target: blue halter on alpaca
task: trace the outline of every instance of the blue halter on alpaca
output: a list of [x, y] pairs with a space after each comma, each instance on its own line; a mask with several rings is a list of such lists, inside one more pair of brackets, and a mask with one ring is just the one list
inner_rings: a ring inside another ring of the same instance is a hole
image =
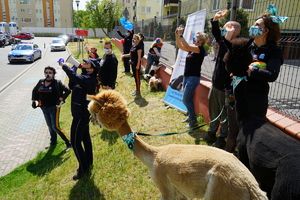
[[126, 143], [128, 148], [129, 148], [131, 152], [134, 152], [134, 138], [136, 133], [137, 135], [137, 132], [135, 132], [122, 136], [122, 140]]

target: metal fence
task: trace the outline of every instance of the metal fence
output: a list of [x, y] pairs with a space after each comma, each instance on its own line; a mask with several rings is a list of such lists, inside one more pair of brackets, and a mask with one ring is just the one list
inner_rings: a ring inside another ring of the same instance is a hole
[[[263, 13], [268, 5], [275, 3], [278, 9], [278, 16], [288, 16], [289, 18], [287, 21], [280, 25], [281, 29], [281, 38], [279, 46], [281, 47], [284, 57], [284, 63], [281, 67], [281, 71], [278, 78], [275, 82], [270, 83], [269, 102], [269, 106], [289, 116], [296, 121], [300, 121], [300, 104], [299, 100], [300, 90], [300, 19], [300, 0], [288, 0], [284, 1], [280, 0], [272, 0], [274, 1], [266, 0], [237, 0], [238, 7], [240, 6], [247, 7], [246, 12], [249, 11], [248, 26], [251, 26], [256, 21], [257, 13]], [[211, 79], [215, 63], [213, 60], [213, 50], [208, 56], [206, 56], [202, 66], [202, 75], [210, 79]], [[151, 19], [140, 21], [135, 24], [135, 27], [144, 27], [154, 21], [161, 22], [165, 19], [173, 21], [177, 16], [177, 14], [171, 14], [173, 15], [163, 16]], [[143, 34], [152, 39], [155, 34], [152, 30], [146, 29], [149, 31]], [[166, 26], [162, 24], [166, 36], [170, 31], [171, 26]], [[181, 14], [182, 18], [191, 13]], [[227, 9], [227, 7], [219, 7], [219, 10]], [[238, 17], [236, 21], [243, 23]], [[196, 12], [198, 10], [189, 10], [192, 12]], [[254, 8], [256, 12], [252, 12]], [[142, 32], [142, 28], [138, 30]], [[203, 1], [205, 4], [206, 0]]]

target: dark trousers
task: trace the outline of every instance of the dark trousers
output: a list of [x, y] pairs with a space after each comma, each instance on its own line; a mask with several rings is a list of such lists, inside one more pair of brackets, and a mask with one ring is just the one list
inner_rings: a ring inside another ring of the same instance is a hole
[[74, 117], [72, 122], [71, 129], [71, 143], [75, 153], [77, 159], [79, 163], [79, 173], [83, 173], [87, 172], [90, 167], [93, 163], [93, 157], [92, 144], [89, 131], [89, 117], [87, 116], [88, 117], [76, 118]]
[[137, 66], [138, 65], [134, 64], [132, 65], [131, 66], [132, 70], [136, 85], [136, 91], [140, 92], [140, 83], [141, 85], [140, 78], [140, 66], [137, 70]]
[[50, 137], [51, 145], [53, 145], [57, 143], [57, 134], [62, 138], [67, 145], [69, 145], [70, 141], [65, 132], [60, 128], [59, 121], [60, 107], [52, 106], [48, 106], [50, 107], [41, 107], [43, 114], [49, 130], [51, 138]]
[[124, 68], [125, 73], [126, 72], [130, 72], [130, 58], [129, 57], [125, 57], [123, 58]]

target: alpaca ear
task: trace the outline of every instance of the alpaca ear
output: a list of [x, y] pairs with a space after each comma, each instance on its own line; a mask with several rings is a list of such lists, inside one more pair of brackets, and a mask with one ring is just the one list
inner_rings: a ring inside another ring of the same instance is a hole
[[223, 35], [222, 37], [224, 42], [226, 46], [229, 50], [232, 50], [232, 45], [230, 41], [226, 40], [226, 39]]
[[246, 45], [247, 48], [251, 45], [254, 40], [252, 37], [251, 39], [249, 39]]

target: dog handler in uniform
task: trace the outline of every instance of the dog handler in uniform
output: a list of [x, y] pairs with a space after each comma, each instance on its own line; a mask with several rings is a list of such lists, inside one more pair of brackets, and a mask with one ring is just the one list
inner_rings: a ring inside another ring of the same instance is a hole
[[98, 82], [96, 78], [97, 74], [97, 68], [99, 64], [97, 59], [83, 59], [82, 69], [83, 73], [82, 74], [78, 74], [72, 69], [63, 63], [64, 61], [63, 59], [59, 59], [58, 63], [66, 73], [70, 80], [69, 86], [72, 90], [71, 103], [71, 110], [73, 118], [71, 126], [71, 140], [74, 151], [77, 159], [79, 163], [79, 167], [76, 175], [73, 176], [73, 181], [81, 178], [88, 172], [93, 163], [93, 159], [92, 144], [89, 131], [89, 120], [90, 114], [87, 108], [89, 102], [86, 98], [87, 93], [88, 94], [92, 95], [96, 94], [96, 89]]
[[56, 69], [52, 67], [48, 66], [44, 68], [45, 79], [40, 80], [34, 88], [32, 92], [32, 106], [34, 109], [37, 108], [36, 101], [38, 101], [38, 105], [42, 111], [49, 130], [51, 138], [50, 139], [50, 146], [53, 146], [57, 144], [57, 133], [63, 139], [66, 144], [66, 151], [68, 151], [71, 147], [70, 139], [69, 139], [64, 131], [60, 128], [59, 123], [60, 106], [62, 102], [66, 99], [71, 92], [71, 90], [63, 84], [60, 80], [55, 80]]

